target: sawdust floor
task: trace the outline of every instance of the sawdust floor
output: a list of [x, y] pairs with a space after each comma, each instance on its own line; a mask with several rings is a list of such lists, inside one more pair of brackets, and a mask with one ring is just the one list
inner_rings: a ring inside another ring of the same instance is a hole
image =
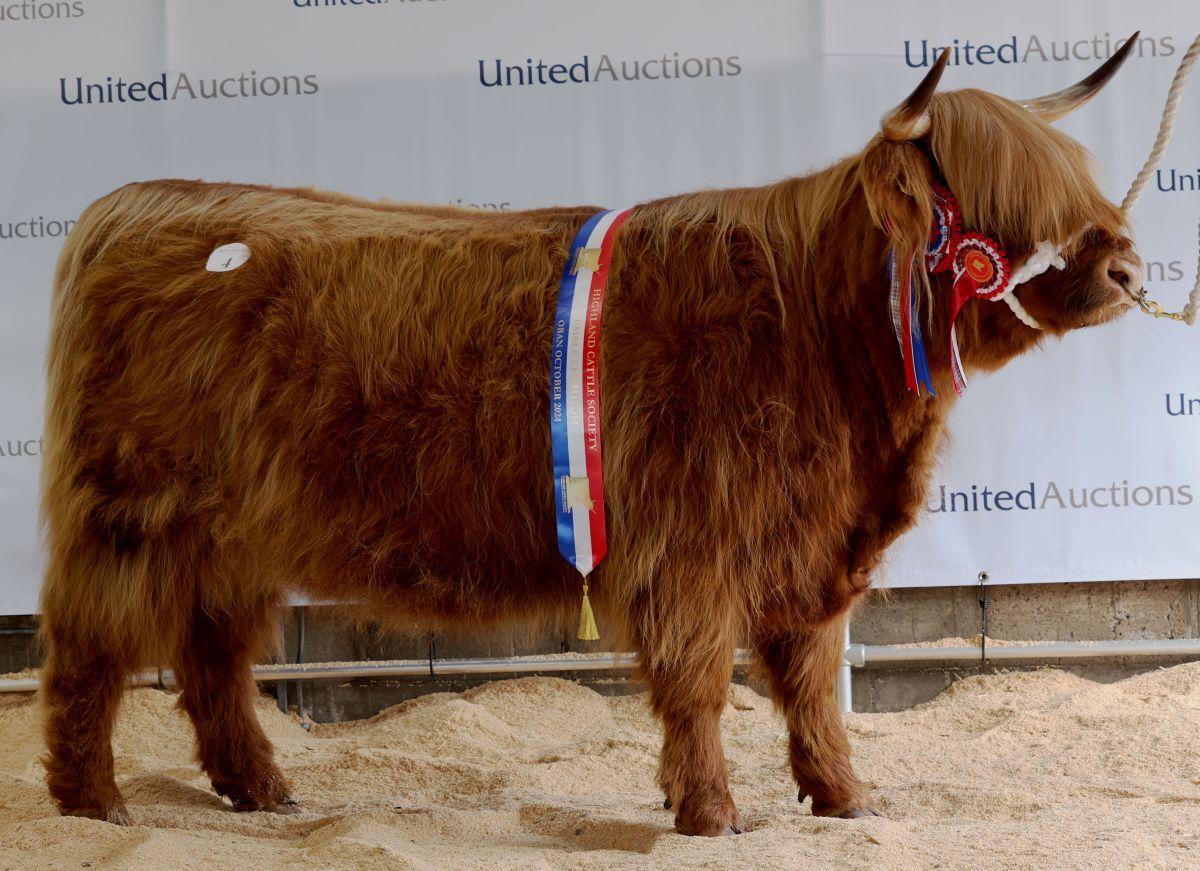
[[734, 688], [722, 722], [734, 791], [749, 831], [742, 836], [710, 840], [677, 836], [653, 780], [660, 737], [641, 696], [610, 699], [561, 679], [533, 678], [498, 682], [461, 694], [430, 695], [390, 709], [367, 721], [303, 729], [263, 698], [258, 711], [305, 811], [299, 815], [235, 814], [212, 791], [192, 760], [192, 733], [169, 693], [138, 689], [125, 699], [115, 743], [119, 780], [137, 824], [128, 828], [56, 815], [44, 790], [37, 708], [30, 695], [0, 695], [0, 868], [240, 869], [577, 868], [1140, 868], [1200, 868], [1200, 667], [1197, 662], [1102, 686], [1056, 670], [964, 679], [931, 703], [903, 713], [850, 716], [857, 768], [887, 818], [850, 821], [818, 819], [797, 803], [784, 758], [787, 739], [768, 701], [743, 686]]

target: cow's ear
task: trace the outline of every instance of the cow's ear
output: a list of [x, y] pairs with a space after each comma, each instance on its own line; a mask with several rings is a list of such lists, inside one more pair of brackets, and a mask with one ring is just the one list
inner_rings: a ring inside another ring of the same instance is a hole
[[898, 252], [906, 257], [925, 250], [933, 218], [933, 171], [929, 156], [923, 148], [910, 141], [894, 142], [880, 137], [862, 154], [859, 167], [860, 181], [869, 210], [876, 226], [889, 235]]

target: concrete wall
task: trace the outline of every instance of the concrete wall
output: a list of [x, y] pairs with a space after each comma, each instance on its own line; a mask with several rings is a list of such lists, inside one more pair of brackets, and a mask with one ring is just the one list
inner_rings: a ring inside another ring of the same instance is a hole
[[[1200, 637], [1200, 581], [1189, 581], [1000, 586], [987, 589], [989, 637], [1007, 640], [1104, 640]], [[348, 628], [334, 607], [306, 609], [304, 662], [428, 658], [433, 645], [435, 658], [494, 657], [608, 649], [604, 642], [577, 642], [569, 632], [533, 634], [514, 629], [465, 638], [420, 634], [406, 638], [381, 632], [376, 627]], [[981, 630], [978, 587], [901, 590], [875, 597], [856, 615], [852, 625], [852, 640], [867, 644], [916, 643], [950, 637], [974, 638]], [[294, 709], [302, 696], [305, 712], [318, 721], [360, 718], [419, 694], [460, 690], [491, 679], [463, 677], [306, 682], [287, 685], [287, 703]], [[982, 666], [958, 663], [914, 668], [869, 666], [854, 671], [854, 708], [860, 711], [899, 710], [930, 699], [960, 676], [980, 672]], [[24, 634], [34, 623], [32, 618], [0, 618], [0, 673], [36, 666], [41, 658], [31, 635]], [[1090, 678], [1107, 681], [1179, 660], [1114, 659], [1053, 663]], [[618, 693], [641, 689], [623, 672], [583, 672], [573, 676], [603, 693]], [[285, 658], [296, 662], [299, 646], [298, 613], [286, 612], [282, 616]], [[735, 678], [762, 686], [742, 669]]]
[[[1004, 640], [1064, 641], [1191, 638], [1200, 637], [1200, 580], [1171, 581], [997, 586], [986, 589], [988, 637]], [[908, 644], [948, 637], [974, 638], [981, 632], [980, 588], [976, 587], [901, 590], [872, 599], [856, 616], [851, 627], [852, 640], [866, 644]], [[981, 666], [958, 663], [941, 666], [901, 667], [869, 667], [854, 671], [854, 709], [861, 711], [899, 710], [929, 700], [959, 677], [988, 670]], [[1174, 663], [1181, 659], [1110, 658], [1101, 660], [1045, 662], [1095, 680], [1114, 681], [1137, 672]]]
[[27, 617], [10, 617], [0, 616], [0, 674], [9, 674], [33, 667], [40, 663], [40, 655], [33, 634], [35, 622]]

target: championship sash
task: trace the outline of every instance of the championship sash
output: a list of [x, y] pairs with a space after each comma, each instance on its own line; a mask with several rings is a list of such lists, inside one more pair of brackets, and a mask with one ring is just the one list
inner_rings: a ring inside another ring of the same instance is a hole
[[558, 544], [560, 552], [585, 578], [584, 596], [586, 610], [586, 578], [607, 553], [600, 423], [601, 407], [599, 367], [603, 301], [615, 236], [632, 209], [605, 211], [592, 216], [574, 238], [560, 284], [552, 342], [550, 415]]

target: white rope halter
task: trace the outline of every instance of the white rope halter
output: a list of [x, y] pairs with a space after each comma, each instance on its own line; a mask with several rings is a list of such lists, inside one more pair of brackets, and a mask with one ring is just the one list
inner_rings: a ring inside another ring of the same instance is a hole
[[[1143, 167], [1132, 184], [1121, 205], [1122, 212], [1127, 215], [1136, 203], [1147, 184], [1150, 176], [1159, 166], [1172, 134], [1184, 85], [1200, 54], [1200, 35], [1198, 35], [1182, 58], [1171, 85], [1154, 145]], [[1017, 286], [1041, 274], [1052, 266], [1062, 271], [1066, 264], [1060, 253], [1064, 245], [1056, 246], [1049, 241], [1044, 240], [1037, 243], [1034, 253], [1014, 272], [1004, 293], [995, 299], [1003, 299], [1022, 322], [1033, 329], [1043, 329], [1037, 320], [1030, 315], [1013, 293]], [[1157, 317], [1168, 317], [1194, 325], [1200, 306], [1200, 257], [1198, 257], [1196, 280], [1186, 307], [1179, 314], [1165, 313], [1160, 304], [1147, 298], [1145, 289], [1125, 289], [1144, 311]]]
[[1025, 324], [1034, 329], [1042, 329], [1040, 323], [1027, 311], [1013, 292], [1017, 286], [1043, 273], [1052, 266], [1059, 270], [1065, 269], [1066, 263], [1060, 252], [1063, 246], [1057, 246], [1047, 240], [1037, 242], [1033, 253], [1013, 273], [1006, 289], [996, 300], [1003, 299], [1018, 318]]

